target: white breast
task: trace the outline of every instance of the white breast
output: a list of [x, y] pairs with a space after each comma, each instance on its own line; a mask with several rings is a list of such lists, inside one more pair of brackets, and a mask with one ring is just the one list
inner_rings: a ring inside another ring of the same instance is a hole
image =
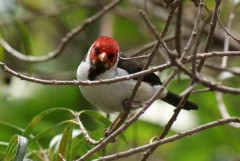
[[[136, 83], [136, 80], [127, 80], [125, 81], [117, 82], [115, 83], [98, 85], [84, 86], [80, 86], [80, 90], [81, 90], [83, 96], [92, 104], [97, 108], [105, 112], [118, 112], [123, 111], [123, 102], [130, 97], [133, 89]], [[159, 86], [152, 86], [147, 83], [143, 82], [138, 91], [136, 96], [134, 100], [135, 101], [142, 103], [142, 102], [147, 100], [161, 87]], [[96, 79], [106, 79], [113, 78], [117, 76], [123, 76], [128, 74], [127, 72], [119, 68], [113, 67], [96, 77]], [[90, 67], [90, 63], [86, 62], [82, 62], [79, 66], [77, 72], [77, 79], [80, 80], [87, 80], [88, 78], [88, 72]]]

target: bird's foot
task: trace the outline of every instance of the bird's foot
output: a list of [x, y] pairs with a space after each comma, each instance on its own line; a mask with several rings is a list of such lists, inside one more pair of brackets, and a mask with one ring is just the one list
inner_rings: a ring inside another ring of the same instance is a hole
[[126, 99], [124, 102], [124, 107], [125, 109], [123, 110], [127, 111], [136, 110], [134, 109], [142, 108], [142, 104], [140, 102], [136, 101], [129, 101], [129, 99]]

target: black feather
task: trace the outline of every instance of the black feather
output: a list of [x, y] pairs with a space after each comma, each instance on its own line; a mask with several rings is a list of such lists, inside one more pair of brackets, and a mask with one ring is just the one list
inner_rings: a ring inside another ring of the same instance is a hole
[[[129, 74], [133, 74], [142, 71], [143, 67], [137, 62], [133, 60], [127, 60], [119, 58], [118, 64], [117, 67], [126, 70]], [[97, 76], [102, 73], [103, 73], [107, 70], [103, 65], [101, 62], [95, 64], [91, 64], [88, 77], [89, 80], [95, 80], [96, 76]], [[182, 98], [183, 97], [178, 96], [178, 95], [171, 92], [168, 92], [166, 97], [164, 98], [162, 98], [162, 100], [176, 107], [177, 107], [180, 102]], [[152, 73], [144, 76], [143, 81], [144, 82], [146, 82], [152, 85], [162, 85], [162, 83], [160, 79], [156, 74]], [[183, 109], [188, 110], [194, 110], [198, 109], [198, 105], [189, 101], [187, 101], [184, 106]], [[139, 78], [134, 78], [132, 79], [136, 80]]]
[[[180, 102], [182, 98], [182, 97], [178, 95], [171, 92], [168, 92], [166, 97], [164, 98], [162, 98], [162, 100], [176, 107], [177, 107]], [[187, 101], [184, 106], [183, 109], [188, 110], [196, 110], [198, 109], [198, 105], [192, 102], [188, 101]]]
[[96, 76], [97, 76], [102, 73], [103, 73], [107, 70], [103, 65], [101, 62], [96, 62], [96, 64], [93, 64], [91, 63], [89, 71], [88, 78], [90, 80], [95, 80]]
[[[130, 74], [136, 73], [142, 71], [143, 67], [137, 62], [133, 60], [125, 60], [120, 58], [118, 62], [118, 67], [125, 70]], [[152, 73], [150, 74], [148, 74], [144, 76], [143, 81], [151, 84], [152, 85], [162, 85], [162, 83], [160, 79], [156, 74]], [[136, 80], [139, 78], [132, 78]]]

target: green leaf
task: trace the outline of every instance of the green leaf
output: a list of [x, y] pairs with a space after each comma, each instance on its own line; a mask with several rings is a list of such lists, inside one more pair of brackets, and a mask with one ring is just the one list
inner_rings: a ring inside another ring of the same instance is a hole
[[25, 131], [24, 130], [24, 129], [13, 124], [0, 120], [0, 124], [1, 124], [8, 127], [12, 128], [21, 132]]
[[28, 139], [22, 136], [15, 134], [17, 135], [14, 135], [11, 139], [7, 148], [7, 150], [5, 156], [4, 161], [13, 161], [11, 160], [18, 161], [23, 161], [27, 148], [28, 144]]
[[62, 125], [70, 123], [78, 125], [75, 121], [71, 120], [65, 120], [67, 121], [63, 121], [59, 123], [58, 123], [44, 131], [39, 134], [35, 136], [30, 140], [29, 139], [29, 144], [30, 144], [36, 141], [40, 138], [46, 134], [47, 134], [53, 130], [53, 129], [57, 128]]
[[22, 134], [23, 136], [28, 137], [29, 137], [29, 136], [32, 132], [37, 123], [38, 123], [46, 116], [53, 112], [60, 111], [66, 111], [72, 114], [73, 114], [75, 113], [71, 110], [66, 108], [54, 108], [46, 110], [35, 116], [32, 120], [28, 125], [25, 130]]
[[71, 123], [69, 123], [67, 127], [65, 129], [63, 133], [63, 134], [60, 144], [57, 155], [57, 161], [62, 161], [62, 160], [59, 155], [60, 153], [66, 161], [70, 161], [71, 154], [72, 138], [73, 124]]
[[[84, 110], [80, 112], [79, 116], [80, 118], [80, 115], [84, 113], [85, 114], [90, 116], [98, 121], [107, 127], [111, 125], [111, 121], [110, 121], [106, 118], [97, 112], [95, 111], [88, 110]], [[123, 133], [119, 135], [121, 139], [122, 138], [127, 144], [127, 140]]]
[[0, 145], [3, 146], [7, 146], [10, 145], [6, 142], [4, 142], [0, 141]]
[[26, 25], [23, 23], [19, 21], [16, 21], [16, 26], [19, 31], [19, 32], [21, 35], [23, 50], [22, 52], [28, 54], [26, 55], [32, 54], [33, 50], [32, 51], [31, 39], [31, 35]]
[[104, 125], [106, 126], [104, 127], [107, 127], [111, 125], [111, 121], [110, 121], [106, 118], [97, 112], [95, 111], [88, 110], [84, 110], [80, 112], [79, 116], [84, 113], [85, 114], [90, 116], [98, 121]]

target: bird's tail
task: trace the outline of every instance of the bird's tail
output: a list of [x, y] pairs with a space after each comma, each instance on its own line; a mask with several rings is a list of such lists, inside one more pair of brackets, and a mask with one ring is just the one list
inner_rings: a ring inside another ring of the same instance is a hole
[[[182, 97], [178, 95], [168, 91], [167, 96], [161, 99], [164, 101], [176, 107], [177, 107], [180, 102], [182, 98]], [[188, 101], [187, 101], [184, 106], [183, 109], [188, 110], [196, 110], [198, 109], [198, 105], [192, 102]]]

